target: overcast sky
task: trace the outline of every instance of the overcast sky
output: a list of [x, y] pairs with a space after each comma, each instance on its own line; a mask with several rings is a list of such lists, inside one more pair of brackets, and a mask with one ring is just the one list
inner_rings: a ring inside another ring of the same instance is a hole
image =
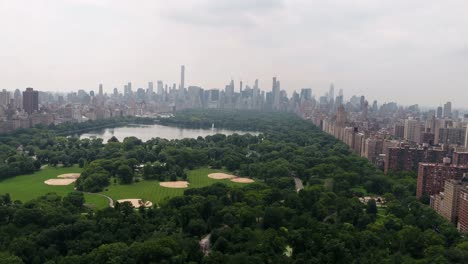
[[263, 90], [271, 90], [271, 77], [277, 75], [288, 94], [305, 87], [313, 88], [314, 94], [323, 94], [333, 82], [337, 90], [343, 89], [346, 97], [355, 94], [364, 94], [372, 100], [393, 101], [405, 104], [437, 105], [451, 99], [455, 107], [468, 107], [468, 1], [464, 0], [219, 0], [32, 0], [0, 0], [0, 89], [23, 89], [28, 86], [48, 91], [96, 90], [100, 82], [109, 93], [115, 86], [123, 90], [123, 84], [131, 80], [136, 87], [146, 87], [148, 81], [162, 80], [169, 83], [179, 83], [180, 65], [186, 64], [186, 84], [201, 86], [206, 89], [221, 88], [232, 78], [237, 82], [242, 79], [246, 84], [252, 84], [257, 77]]

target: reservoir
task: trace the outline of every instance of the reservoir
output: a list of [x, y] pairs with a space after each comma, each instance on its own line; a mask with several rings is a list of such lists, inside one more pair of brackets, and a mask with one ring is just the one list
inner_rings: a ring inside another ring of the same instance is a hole
[[247, 134], [258, 135], [258, 132], [239, 131], [213, 128], [211, 129], [198, 129], [184, 128], [169, 126], [165, 126], [156, 124], [152, 125], [145, 125], [135, 124], [133, 125], [128, 125], [121, 127], [98, 129], [100, 130], [93, 130], [80, 135], [80, 139], [89, 138], [89, 139], [100, 138], [105, 142], [114, 136], [120, 141], [127, 137], [131, 137], [133, 136], [145, 141], [158, 137], [170, 140], [175, 139], [205, 137], [210, 135], [221, 134], [227, 135], [238, 134]]

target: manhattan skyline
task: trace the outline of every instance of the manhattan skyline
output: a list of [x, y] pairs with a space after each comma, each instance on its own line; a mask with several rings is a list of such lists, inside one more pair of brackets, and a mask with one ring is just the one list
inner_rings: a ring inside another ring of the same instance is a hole
[[222, 88], [231, 79], [252, 85], [256, 78], [260, 80], [260, 87], [265, 90], [270, 89], [272, 75], [281, 79], [281, 87], [290, 94], [303, 88], [312, 88], [315, 94], [323, 94], [333, 82], [337, 88], [345, 90], [347, 95], [362, 94], [382, 102], [394, 101], [406, 105], [417, 103], [424, 106], [438, 106], [449, 100], [463, 109], [468, 93], [467, 62], [468, 30], [465, 26], [468, 22], [463, 13], [468, 4], [461, 1], [447, 1], [442, 4], [437, 1], [395, 1], [385, 4], [379, 1], [328, 1], [324, 3], [310, 3], [306, 1], [230, 1], [168, 1], [141, 1], [136, 5], [130, 1], [109, 1], [85, 0], [47, 1], [3, 1], [0, 5], [0, 33], [5, 37], [0, 46], [0, 69], [3, 73], [0, 82], [0, 89], [14, 90], [29, 87], [44, 91], [96, 90], [99, 83], [103, 83], [106, 93], [130, 81], [137, 87], [146, 87], [147, 82], [161, 80], [167, 83], [180, 83], [180, 65], [186, 65], [185, 86], [199, 86], [205, 89]]

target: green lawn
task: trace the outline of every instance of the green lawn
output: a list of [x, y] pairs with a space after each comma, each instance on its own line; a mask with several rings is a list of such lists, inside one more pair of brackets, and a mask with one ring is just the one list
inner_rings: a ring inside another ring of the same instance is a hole
[[[154, 203], [159, 203], [165, 199], [182, 195], [187, 188], [182, 189], [168, 188], [159, 186], [159, 181], [143, 181], [145, 180], [129, 185], [112, 184], [109, 186], [107, 191], [103, 191], [102, 194], [108, 195], [115, 200], [124, 199], [136, 198], [148, 200]], [[241, 186], [246, 184], [232, 182], [228, 179], [224, 180], [215, 180], [208, 177], [207, 174], [218, 172], [227, 172], [222, 170], [217, 170], [206, 168], [201, 168], [193, 170], [187, 172], [189, 184], [189, 188], [198, 188], [208, 186], [217, 182], [222, 182], [228, 185], [235, 186], [233, 185]]]
[[[83, 170], [77, 166], [69, 167], [48, 167], [48, 166], [33, 174], [17, 176], [0, 182], [0, 194], [9, 193], [13, 200], [19, 200], [26, 202], [48, 193], [53, 192], [63, 197], [74, 190], [74, 184], [63, 186], [53, 186], [47, 185], [43, 182], [48, 179], [55, 178], [60, 174], [71, 173], [79, 173]], [[136, 198], [148, 200], [154, 203], [159, 203], [165, 199], [182, 195], [187, 188], [180, 189], [161, 187], [158, 181], [142, 181], [128, 185], [123, 185], [111, 183], [106, 191], [100, 192], [116, 200], [121, 199]], [[216, 172], [227, 172], [223, 170], [217, 170], [206, 168], [201, 168], [187, 171], [189, 184], [189, 188], [198, 188], [208, 186], [217, 182], [222, 182], [231, 186], [241, 186], [246, 185], [241, 183], [234, 183], [227, 179], [223, 180], [215, 180], [208, 177], [208, 174]], [[93, 194], [85, 194], [86, 204], [92, 207], [100, 209], [108, 206], [108, 200], [104, 197]]]
[[368, 194], [366, 190], [363, 186], [357, 186], [359, 187], [352, 188], [351, 191], [355, 193], [360, 193], [364, 196], [367, 196]]
[[386, 218], [387, 217], [385, 208], [378, 207], [376, 223], [379, 224], [383, 224]]
[[[48, 166], [33, 174], [18, 176], [0, 181], [0, 194], [10, 193], [12, 200], [19, 200], [26, 202], [48, 193], [54, 192], [60, 196], [64, 197], [70, 192], [74, 190], [74, 183], [66, 186], [53, 186], [47, 185], [43, 182], [48, 179], [55, 178], [60, 174], [69, 173], [79, 173], [83, 170], [77, 166], [69, 167], [60, 167], [56, 168]], [[86, 203], [97, 208], [105, 208], [108, 204], [107, 199], [100, 196], [89, 194], [85, 194]]]

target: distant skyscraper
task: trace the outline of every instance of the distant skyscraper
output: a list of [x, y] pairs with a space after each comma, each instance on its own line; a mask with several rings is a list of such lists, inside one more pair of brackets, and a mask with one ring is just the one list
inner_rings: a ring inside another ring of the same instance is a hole
[[465, 140], [465, 149], [468, 150], [468, 128], [466, 129]]
[[16, 108], [22, 108], [22, 94], [20, 90], [18, 89], [16, 89], [14, 93], [15, 107]]
[[364, 104], [364, 107], [362, 113], [362, 118], [363, 120], [367, 120], [368, 118], [368, 101], [366, 100]]
[[26, 91], [23, 92], [23, 108], [28, 114], [32, 114], [33, 112], [38, 110], [38, 103], [39, 93], [38, 91], [34, 91], [33, 88], [26, 88]]
[[103, 84], [99, 84], [99, 96], [101, 96], [102, 98], [103, 94]]
[[395, 138], [399, 139], [404, 138], [405, 125], [400, 123], [395, 123], [394, 126], [394, 134]]
[[436, 113], [437, 118], [442, 118], [443, 114], [443, 108], [439, 106], [437, 109], [437, 115]]
[[440, 128], [439, 130], [438, 137], [438, 143], [443, 144], [453, 144], [458, 145], [465, 146], [466, 128], [455, 128], [451, 127], [453, 128]]
[[360, 99], [360, 110], [363, 111], [364, 110], [365, 100], [366, 102], [365, 97], [365, 96], [361, 96]]
[[273, 77], [272, 91], [273, 101], [273, 109], [277, 110], [279, 109], [280, 101], [280, 82], [276, 80], [278, 79], [275, 77]]
[[343, 105], [344, 102], [343, 97], [344, 96], [340, 95], [336, 97], [335, 106], [339, 107], [339, 106]]
[[10, 92], [9, 92], [4, 89], [0, 92], [0, 106], [4, 106], [6, 107], [10, 102]]
[[114, 96], [117, 96], [118, 94], [118, 89], [116, 88], [114, 88], [113, 91]]
[[346, 123], [346, 113], [345, 109], [343, 105], [340, 105], [338, 108], [336, 116], [336, 125], [339, 127], [344, 127]]
[[411, 142], [420, 143], [421, 135], [421, 125], [419, 121], [417, 120], [416, 120], [409, 119], [405, 120], [404, 134], [404, 138]]
[[300, 99], [301, 98], [303, 100], [311, 100], [312, 98], [312, 89], [310, 88], [305, 88], [301, 89]]
[[181, 76], [180, 85], [180, 89], [184, 89], [185, 87], [185, 67], [183, 64], [181, 67]]
[[164, 91], [164, 85], [162, 81], [160, 80], [158, 80], [157, 83], [157, 94], [159, 95], [163, 95]]
[[335, 85], [331, 84], [329, 90], [329, 101], [336, 99], [334, 97], [334, 86]]
[[451, 118], [452, 116], [452, 103], [450, 102], [446, 102], [448, 103], [444, 104], [444, 117]]
[[153, 82], [148, 82], [148, 86], [147, 93], [152, 94], [154, 91], [154, 87]]
[[339, 96], [343, 96], [343, 89], [340, 89], [339, 92]]
[[132, 94], [132, 86], [131, 82], [127, 82], [129, 83], [124, 87], [124, 95], [128, 95]]
[[372, 107], [372, 110], [375, 111], [373, 112], [378, 111], [378, 104], [376, 100], [374, 100]]
[[256, 79], [254, 85], [254, 89], [259, 89], [259, 83], [258, 79]]

